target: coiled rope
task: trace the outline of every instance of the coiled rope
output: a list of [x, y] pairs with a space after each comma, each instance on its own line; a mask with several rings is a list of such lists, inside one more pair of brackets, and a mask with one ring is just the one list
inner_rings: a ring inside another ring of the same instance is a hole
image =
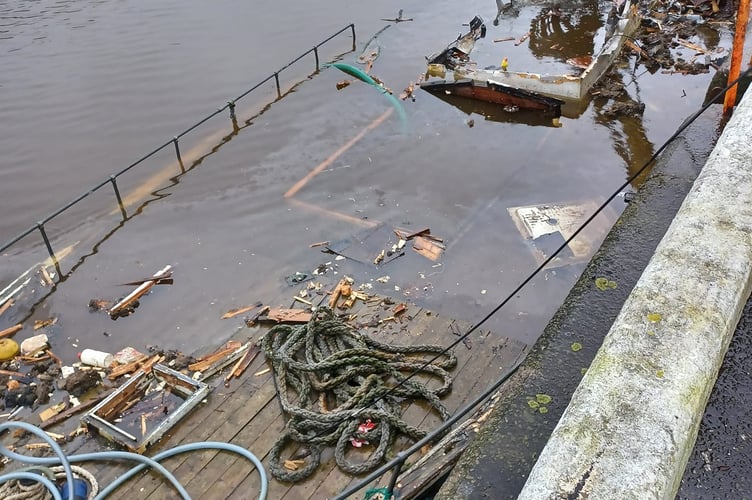
[[[4, 483], [0, 484], [0, 499], [7, 500], [51, 500], [53, 497], [52, 493], [40, 482], [17, 480], [11, 480]], [[88, 491], [87, 500], [91, 500], [95, 498], [99, 490], [99, 486], [95, 477], [83, 467], [72, 465], [70, 467], [75, 477], [84, 479], [89, 484]], [[64, 466], [57, 466], [53, 467], [37, 467], [32, 469], [46, 474], [50, 480], [60, 480], [65, 478]]]
[[[451, 390], [452, 379], [448, 372], [458, 364], [456, 356], [439, 345], [391, 345], [379, 342], [355, 330], [349, 325], [338, 319], [330, 308], [322, 307], [315, 312], [307, 325], [276, 325], [263, 337], [263, 348], [274, 369], [274, 377], [283, 411], [289, 418], [283, 432], [272, 448], [269, 469], [273, 477], [282, 481], [295, 482], [310, 476], [319, 466], [323, 449], [335, 445], [335, 460], [340, 469], [351, 474], [362, 474], [372, 470], [394, 455], [392, 448], [395, 438], [402, 435], [417, 441], [427, 433], [401, 419], [403, 401], [410, 404], [417, 400], [425, 400], [444, 421], [450, 415], [438, 399]], [[306, 447], [310, 453], [304, 466], [296, 470], [287, 470], [280, 462], [283, 449], [296, 445]], [[366, 460], [356, 463], [347, 458], [347, 449], [352, 438], [378, 444]], [[368, 419], [376, 425], [369, 432], [359, 432], [358, 427]], [[427, 365], [428, 356], [438, 359]]]

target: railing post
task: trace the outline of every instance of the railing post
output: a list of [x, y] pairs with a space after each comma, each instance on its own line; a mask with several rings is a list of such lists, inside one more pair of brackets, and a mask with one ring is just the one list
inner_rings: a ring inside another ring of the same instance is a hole
[[228, 101], [227, 103], [230, 115], [230, 117], [233, 122], [236, 121], [235, 106], [236, 108], [234, 101]]
[[57, 260], [54, 252], [45, 230], [42, 221], [37, 221], [37, 227], [40, 232], [49, 254], [55, 264], [57, 264]]
[[[317, 73], [320, 69], [321, 63], [318, 48], [343, 33], [350, 29], [352, 36], [352, 50], [356, 50], [356, 37], [355, 24], [351, 23], [337, 31], [324, 41], [305, 52], [273, 74], [277, 91], [278, 98], [282, 97], [279, 73], [292, 64], [303, 58], [312, 50], [314, 53]], [[127, 213], [121, 197], [117, 183], [117, 177], [156, 154], [169, 145], [168, 141], [117, 174], [111, 175], [109, 179], [104, 181], [93, 190], [97, 190], [109, 181], [112, 185], [123, 217], [127, 219]], [[222, 111], [220, 109], [193, 126], [173, 138], [173, 142], [177, 159], [182, 173], [186, 172], [179, 146], [179, 138], [196, 128]], [[240, 130], [235, 112], [235, 102], [254, 90], [267, 83], [271, 76], [269, 76], [234, 100], [227, 102], [235, 134]], [[42, 223], [38, 222], [36, 227], [32, 225], [28, 230], [28, 234], [32, 233], [37, 227], [44, 238], [50, 256], [54, 259], [54, 253], [47, 237]], [[78, 199], [45, 220], [50, 220], [79, 201]], [[19, 240], [15, 240], [6, 244], [3, 248], [7, 249]]]
[[236, 106], [234, 101], [228, 101], [227, 104], [229, 110], [231, 121], [233, 127], [233, 131], [237, 133], [239, 130], [239, 128], [235, 111]]
[[110, 175], [110, 181], [112, 185], [121, 213], [124, 219], [128, 218], [127, 217], [127, 213], [124, 206], [116, 181], [116, 175]]
[[180, 151], [178, 140], [179, 140], [178, 136], [174, 136], [173, 141], [176, 153], [177, 159], [181, 168], [181, 172], [185, 173], [185, 170]]

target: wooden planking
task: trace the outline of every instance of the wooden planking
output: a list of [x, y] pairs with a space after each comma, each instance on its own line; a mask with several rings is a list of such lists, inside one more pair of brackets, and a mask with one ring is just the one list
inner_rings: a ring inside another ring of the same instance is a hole
[[[264, 388], [270, 376], [254, 377], [253, 373], [263, 366], [263, 361], [253, 363], [246, 372], [240, 381], [233, 381], [229, 390], [221, 386], [221, 376], [215, 381], [216, 385], [207, 402], [199, 407], [174, 428], [171, 434], [163, 438], [159, 445], [149, 449], [149, 455], [153, 455], [161, 449], [167, 449], [178, 444], [208, 440], [221, 424], [234, 412], [253, 401], [256, 393]], [[130, 483], [129, 487], [122, 488], [112, 497], [126, 499], [129, 495], [129, 491], [139, 492], [140, 498], [145, 498], [164, 483], [161, 476], [149, 473], [142, 473]], [[192, 459], [192, 454], [183, 454], [169, 460], [169, 470], [174, 471], [180, 468], [187, 460]]]
[[[448, 341], [440, 342], [439, 339], [446, 335], [452, 337], [447, 320], [435, 314], [422, 310], [420, 314], [414, 316], [416, 322], [409, 337], [398, 336], [395, 342], [412, 345], [425, 344], [437, 344], [450, 345]], [[345, 489], [353, 480], [357, 482], [358, 478], [334, 468], [331, 472], [320, 480], [319, 486], [314, 492], [313, 497], [326, 497]], [[424, 421], [428, 415], [434, 416], [436, 423], [441, 421], [439, 415], [425, 402], [421, 401], [420, 404], [411, 404], [403, 411], [402, 418], [409, 423], [416, 426], [430, 431], [437, 426], [432, 424], [424, 425]], [[470, 357], [461, 352], [458, 356], [458, 365], [451, 373], [453, 378], [461, 368], [465, 366]], [[451, 414], [453, 404], [451, 399], [456, 399], [456, 394], [453, 390], [441, 400]], [[394, 449], [405, 449], [411, 445], [412, 441], [402, 436], [397, 442]], [[300, 498], [292, 489], [284, 499], [289, 500]]]
[[[233, 402], [224, 414], [225, 419], [215, 423], [207, 421], [198, 432], [194, 432], [189, 439], [183, 442], [210, 441], [231, 442], [237, 433], [241, 429], [267, 406], [275, 401], [276, 393], [273, 383], [265, 383], [248, 399], [241, 391], [237, 391], [231, 399]], [[175, 476], [184, 484], [188, 484], [195, 476], [204, 474], [204, 469], [219, 452], [217, 449], [191, 453], [174, 472]], [[167, 485], [160, 484], [151, 496], [145, 495], [141, 498], [170, 498], [166, 491], [171, 491]], [[203, 432], [203, 428], [209, 429], [210, 434], [204, 435], [209, 432]], [[188, 490], [194, 496], [195, 492]]]
[[[479, 366], [486, 366], [493, 354], [489, 351], [479, 349], [475, 351], [464, 346], [461, 342], [455, 349], [458, 359], [458, 366], [452, 373], [454, 380], [450, 395], [441, 400], [451, 415], [477, 396], [480, 392], [474, 390], [482, 378], [475, 373]], [[426, 403], [418, 405], [411, 405], [406, 411], [403, 418], [421, 428], [433, 430], [439, 427], [442, 422], [438, 416]], [[471, 325], [450, 320], [454, 325], [453, 331], [464, 333], [468, 331]], [[406, 449], [414, 443], [403, 436], [401, 449]], [[476, 331], [469, 337], [474, 340], [482, 338], [483, 332]], [[377, 481], [368, 487], [375, 487], [377, 483], [388, 484], [389, 474], [380, 481]], [[338, 490], [341, 491], [360, 480], [353, 477], [350, 482]], [[419, 457], [419, 453], [407, 461], [414, 462]], [[459, 339], [452, 334], [452, 341]]]
[[[284, 425], [285, 419], [275, 398], [276, 390], [269, 374], [255, 378], [253, 373], [268, 365], [260, 356], [240, 380], [234, 380], [230, 390], [221, 387], [222, 376], [214, 382], [216, 386], [208, 401], [195, 410], [155, 447], [150, 448], [149, 455], [181, 443], [211, 440], [232, 442], [250, 450], [268, 466], [269, 453]], [[226, 452], [209, 451], [186, 454], [170, 459], [166, 464], [195, 498], [254, 498], [258, 493], [260, 483], [258, 474], [247, 460]], [[472, 334], [471, 350], [461, 343], [453, 349], [458, 357], [458, 366], [450, 372], [454, 379], [452, 392], [441, 400], [451, 413], [463, 406], [502, 374], [501, 365], [506, 369], [524, 350], [524, 345], [486, 332], [477, 331]], [[400, 316], [401, 322], [385, 322], [377, 327], [362, 327], [377, 340], [393, 344], [435, 344], [447, 346], [458, 339], [448, 325], [453, 323], [459, 327], [453, 330], [464, 334], [470, 326], [409, 304], [408, 310]], [[317, 471], [308, 479], [295, 484], [283, 483], [270, 478], [269, 498], [282, 498], [289, 500], [331, 497], [359, 479], [339, 471], [334, 462], [332, 450], [327, 450]], [[176, 492], [156, 474], [143, 473], [118, 491], [111, 498], [137, 497], [152, 500], [175, 498]], [[425, 404], [413, 404], [405, 408], [403, 415], [412, 424], [430, 430], [439, 425], [441, 419]], [[389, 306], [360, 303], [352, 312], [358, 314], [357, 321], [365, 321], [376, 313], [382, 318], [391, 316], [394, 304]], [[99, 471], [112, 478], [128, 469], [129, 465]], [[411, 444], [408, 439], [403, 439], [403, 448]], [[98, 445], [102, 440], [86, 440]]]
[[[247, 480], [246, 492], [258, 492], [260, 488], [260, 482], [259, 475], [247, 460], [233, 455], [219, 455], [205, 468], [208, 473], [194, 479], [190, 485], [200, 498], [226, 498], [242, 483]], [[268, 473], [268, 459], [270, 451], [277, 438], [284, 428], [285, 419], [276, 403], [270, 405], [255, 419], [243, 428], [233, 440], [233, 442], [248, 449], [256, 455], [262, 462], [267, 471], [267, 477], [270, 482], [270, 487], [275, 483], [285, 491], [290, 485], [279, 483], [271, 479]], [[280, 498], [271, 488], [268, 498]], [[245, 498], [253, 498], [250, 494]]]
[[[456, 347], [458, 358], [467, 357], [469, 362], [464, 365], [459, 365], [452, 374], [455, 378], [453, 384], [452, 393], [461, 396], [456, 398], [445, 398], [443, 402], [449, 411], [453, 413], [467, 404], [478, 396], [522, 355], [523, 357], [526, 347], [524, 343], [502, 339], [506, 349], [489, 349], [489, 337], [494, 334], [479, 329], [468, 337], [471, 341], [471, 349], [467, 349], [462, 342]], [[423, 413], [424, 417], [417, 426], [432, 429], [437, 428], [441, 423], [435, 412], [424, 409]], [[420, 413], [421, 405], [413, 405], [406, 411], [416, 416], [405, 418], [413, 424]], [[373, 488], [379, 484], [386, 485], [390, 476], [386, 475], [380, 480], [368, 486]], [[462, 330], [455, 329], [463, 334], [469, 330], [469, 325], [455, 322]], [[483, 367], [489, 377], [479, 377], [475, 371]], [[359, 478], [353, 478], [352, 482], [339, 490], [340, 491], [358, 482]], [[412, 462], [418, 459], [420, 455], [415, 455], [407, 461]], [[405, 441], [406, 445], [403, 449], [409, 447], [412, 443]], [[463, 356], [463, 350], [470, 356]], [[503, 354], [508, 354], [505, 360]]]

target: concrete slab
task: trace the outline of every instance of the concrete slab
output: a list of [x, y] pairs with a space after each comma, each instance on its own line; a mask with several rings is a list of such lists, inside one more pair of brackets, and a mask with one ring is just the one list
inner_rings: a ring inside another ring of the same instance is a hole
[[[553, 319], [521, 368], [503, 389], [502, 400], [485, 428], [470, 446], [437, 495], [436, 499], [479, 498], [517, 498], [534, 464], [582, 377], [583, 370], [588, 367], [628, 296], [654, 252], [715, 143], [721, 107], [713, 107], [684, 132], [682, 136], [669, 147], [659, 159], [648, 178], [610, 233]], [[528, 404], [540, 393], [552, 396], [544, 413]], [[599, 289], [595, 284], [599, 276], [615, 282], [616, 288]], [[576, 351], [572, 349], [574, 342], [583, 347]]]
[[732, 336], [750, 292], [752, 272], [752, 169], [752, 146], [748, 141], [752, 118], [752, 95], [743, 99], [659, 246], [611, 329], [528, 478], [519, 499], [562, 498], [674, 498], [694, 444], [701, 418]]

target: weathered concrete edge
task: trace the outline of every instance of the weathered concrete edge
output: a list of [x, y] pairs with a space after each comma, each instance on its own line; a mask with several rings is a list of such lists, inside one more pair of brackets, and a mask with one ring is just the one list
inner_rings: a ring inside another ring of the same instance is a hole
[[530, 474], [519, 499], [564, 498], [674, 498], [695, 439], [703, 411], [743, 307], [750, 293], [750, 274], [752, 267], [752, 148], [748, 138], [752, 125], [752, 96], [748, 93], [742, 100], [677, 215], [624, 306]]

